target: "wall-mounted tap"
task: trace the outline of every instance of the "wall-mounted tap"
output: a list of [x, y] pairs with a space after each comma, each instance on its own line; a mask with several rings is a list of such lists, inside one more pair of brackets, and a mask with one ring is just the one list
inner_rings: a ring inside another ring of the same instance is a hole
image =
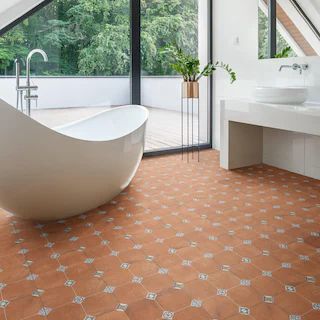
[[279, 72], [281, 72], [283, 68], [288, 68], [292, 69], [296, 71], [296, 70], [300, 70], [299, 71], [301, 75], [303, 70], [304, 71], [308, 69], [309, 67], [309, 65], [307, 64], [299, 64], [295, 63], [292, 65], [281, 65], [279, 69]]

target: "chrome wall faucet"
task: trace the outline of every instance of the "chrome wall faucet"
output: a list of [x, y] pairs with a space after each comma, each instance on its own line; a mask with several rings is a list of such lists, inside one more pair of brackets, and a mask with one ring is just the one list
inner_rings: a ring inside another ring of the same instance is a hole
[[285, 68], [289, 68], [296, 71], [296, 70], [300, 70], [299, 71], [301, 75], [303, 71], [308, 70], [309, 66], [308, 64], [299, 64], [295, 63], [292, 65], [281, 65], [279, 69], [279, 73], [280, 72]]

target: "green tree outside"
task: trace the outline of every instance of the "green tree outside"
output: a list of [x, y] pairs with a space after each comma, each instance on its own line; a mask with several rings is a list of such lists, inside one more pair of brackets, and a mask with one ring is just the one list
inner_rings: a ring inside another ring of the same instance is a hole
[[[130, 7], [129, 0], [55, 0], [50, 4], [22, 22], [0, 38], [0, 75], [14, 75], [14, 59], [18, 57], [25, 58], [28, 52], [35, 48], [42, 48], [48, 53], [49, 63], [44, 65], [40, 58], [33, 63], [33, 70], [37, 75], [58, 76], [128, 76], [130, 72]], [[169, 43], [176, 43], [190, 53], [197, 56], [198, 44], [198, 0], [141, 0], [142, 25], [141, 36], [143, 75], [171, 75], [175, 74], [168, 61], [161, 55], [160, 50], [163, 46]]]

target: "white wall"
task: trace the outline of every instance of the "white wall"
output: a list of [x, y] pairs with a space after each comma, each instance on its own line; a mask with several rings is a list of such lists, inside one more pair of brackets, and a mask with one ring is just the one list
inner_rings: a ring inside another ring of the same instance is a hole
[[42, 2], [44, 1], [42, 0], [1, 0], [0, 3], [0, 30], [30, 10], [35, 7]]
[[214, 128], [215, 146], [219, 149], [220, 143], [220, 130], [219, 126], [220, 110], [220, 102], [222, 99], [243, 98], [248, 98], [251, 94], [256, 82], [257, 74], [257, 49], [258, 45], [257, 32], [258, 21], [257, 10], [257, 0], [247, 0], [243, 1], [235, 0], [214, 0], [214, 5], [213, 9], [214, 15], [213, 19], [214, 23], [213, 29], [214, 56], [215, 60], [223, 61], [230, 64], [237, 73], [238, 80], [232, 85], [230, 85], [229, 77], [222, 71], [216, 71], [214, 86], [215, 101]]
[[164, 108], [170, 110], [179, 110], [180, 102], [181, 82], [181, 78], [177, 77], [142, 77], [141, 101], [143, 105], [150, 106], [158, 108]]
[[[229, 85], [227, 76], [221, 72], [217, 72], [214, 85], [215, 97], [214, 127], [215, 145], [219, 150], [220, 144], [220, 127], [219, 123], [221, 99], [253, 99], [253, 90], [257, 85], [268, 86], [309, 86], [309, 101], [320, 103], [320, 57], [309, 57], [284, 59], [258, 60], [258, 19], [257, 0], [248, 0], [244, 1], [234, 0], [214, 0], [214, 48], [215, 58], [231, 64], [237, 73], [238, 79], [234, 85]], [[320, 178], [319, 148], [320, 144], [320, 138], [273, 130], [265, 129], [264, 134], [264, 162], [273, 165], [299, 173], [304, 166], [306, 172], [317, 172]], [[279, 73], [280, 64], [291, 64], [295, 62], [309, 64], [309, 70], [302, 75], [295, 71], [286, 69]], [[280, 152], [285, 153], [282, 158], [278, 156]], [[305, 153], [300, 154], [300, 150], [305, 150]]]
[[[130, 103], [130, 79], [125, 77], [82, 78], [74, 78], [62, 77], [58, 78], [50, 77], [37, 77], [32, 79], [32, 84], [37, 85], [40, 89], [35, 93], [39, 95], [38, 108], [58, 108], [81, 107], [90, 107], [116, 105], [124, 105]], [[148, 106], [170, 110], [180, 111], [181, 80], [183, 80], [179, 77], [142, 77], [142, 104]], [[16, 101], [15, 78], [0, 78], [0, 98], [14, 106], [16, 105]], [[203, 107], [206, 107], [206, 98], [202, 100]], [[25, 84], [25, 79], [21, 78], [21, 84]], [[202, 87], [206, 88], [205, 82]]]
[[[40, 89], [35, 93], [39, 95], [38, 106], [40, 108], [55, 108], [78, 107], [93, 107], [98, 106], [121, 105], [130, 104], [130, 82], [129, 78], [114, 78], [32, 78], [32, 84], [37, 85]], [[14, 106], [16, 105], [16, 101], [15, 78], [0, 78], [0, 98]], [[21, 84], [22, 84], [26, 81], [22, 77]]]

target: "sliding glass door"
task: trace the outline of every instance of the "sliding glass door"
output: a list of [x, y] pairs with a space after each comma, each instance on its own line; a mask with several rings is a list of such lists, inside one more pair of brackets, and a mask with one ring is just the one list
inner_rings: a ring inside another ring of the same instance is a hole
[[[181, 86], [182, 78], [173, 69], [170, 62], [163, 49], [167, 45], [173, 44], [179, 47], [192, 56], [199, 57], [202, 67], [210, 61], [209, 52], [209, 11], [209, 1], [205, 0], [150, 0], [141, 2], [141, 86], [141, 103], [150, 110], [150, 118], [147, 131], [146, 151], [153, 151], [176, 148], [181, 146]], [[210, 144], [209, 123], [210, 111], [209, 105], [210, 79], [204, 77], [200, 82], [200, 121], [201, 135], [200, 140], [202, 144]], [[197, 113], [197, 107], [195, 107], [194, 127], [198, 124]], [[198, 141], [198, 133], [195, 129], [194, 142]]]

